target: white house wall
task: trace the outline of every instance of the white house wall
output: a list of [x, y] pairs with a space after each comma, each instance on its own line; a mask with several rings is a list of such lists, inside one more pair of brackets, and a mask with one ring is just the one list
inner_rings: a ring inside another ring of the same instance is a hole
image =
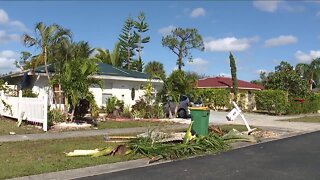
[[[110, 94], [120, 100], [123, 100], [125, 105], [129, 105], [130, 106], [134, 105], [136, 101], [140, 99], [141, 96], [143, 96], [145, 91], [142, 89], [140, 89], [141, 85], [145, 85], [145, 82], [126, 81], [116, 80], [103, 80], [103, 86], [101, 90], [99, 87], [90, 87], [89, 89], [93, 94], [97, 103], [98, 106], [105, 106], [105, 104], [102, 104], [102, 94]], [[157, 83], [153, 83], [155, 88], [155, 92], [159, 92], [162, 87], [162, 84]], [[133, 87], [135, 90], [135, 96], [134, 100], [132, 100], [131, 95], [131, 91]]]

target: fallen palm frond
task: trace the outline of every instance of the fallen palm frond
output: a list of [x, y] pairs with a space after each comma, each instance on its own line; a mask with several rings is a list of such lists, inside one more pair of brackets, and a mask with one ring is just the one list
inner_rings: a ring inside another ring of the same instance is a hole
[[222, 139], [227, 142], [235, 142], [239, 141], [254, 142], [254, 143], [257, 142], [257, 141], [254, 136], [251, 136], [247, 134], [239, 132], [238, 130], [234, 129], [231, 130], [226, 134], [222, 136]]
[[128, 145], [135, 153], [139, 153], [146, 156], [150, 158], [159, 157], [166, 159], [172, 159], [184, 157], [191, 155], [199, 154], [212, 153], [218, 152], [226, 150], [229, 146], [225, 143], [222, 138], [214, 134], [210, 134], [206, 137], [198, 137], [193, 139], [186, 143], [163, 143], [155, 142], [150, 138], [140, 138], [132, 140]]

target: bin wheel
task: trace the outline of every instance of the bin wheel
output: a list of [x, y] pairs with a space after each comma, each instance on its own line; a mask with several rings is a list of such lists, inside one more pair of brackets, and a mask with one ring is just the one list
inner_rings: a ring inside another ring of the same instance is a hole
[[186, 118], [187, 115], [185, 110], [183, 109], [179, 109], [178, 112], [178, 117], [181, 118]]

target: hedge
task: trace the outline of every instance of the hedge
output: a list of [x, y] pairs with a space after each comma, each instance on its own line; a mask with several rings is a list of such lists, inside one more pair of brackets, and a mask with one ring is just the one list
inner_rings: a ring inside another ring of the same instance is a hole
[[294, 98], [289, 101], [289, 104], [287, 109], [287, 113], [290, 114], [299, 114], [312, 113], [316, 113], [319, 109], [320, 111], [320, 94], [310, 93], [312, 94], [307, 95], [307, 97], [303, 99]]
[[196, 96], [195, 98], [201, 97], [203, 102], [204, 106], [208, 106], [209, 108], [220, 109], [229, 108], [230, 106], [230, 91], [225, 89], [196, 89], [195, 96]]
[[287, 108], [288, 104], [288, 95], [286, 91], [278, 90], [262, 90], [264, 91], [259, 91], [255, 93], [255, 97], [257, 110], [267, 110], [269, 114], [270, 113], [273, 112], [276, 114], [280, 115], [286, 113]]

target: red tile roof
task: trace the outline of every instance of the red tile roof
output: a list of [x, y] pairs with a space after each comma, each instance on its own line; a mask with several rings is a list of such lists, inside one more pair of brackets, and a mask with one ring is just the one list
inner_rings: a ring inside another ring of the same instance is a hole
[[[212, 78], [206, 78], [198, 80], [197, 87], [198, 88], [232, 88], [232, 79], [228, 77], [216, 77]], [[246, 81], [238, 80], [238, 87], [239, 89], [252, 90], [260, 90], [264, 89], [264, 87], [260, 85], [254, 84]]]

